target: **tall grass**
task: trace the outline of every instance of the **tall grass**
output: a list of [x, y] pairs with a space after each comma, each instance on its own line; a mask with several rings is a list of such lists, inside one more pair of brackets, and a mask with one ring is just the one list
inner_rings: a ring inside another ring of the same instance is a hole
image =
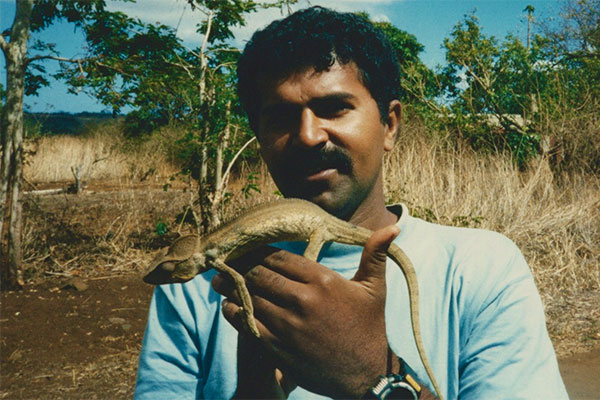
[[564, 338], [559, 345], [559, 352], [571, 351], [583, 342], [590, 344], [597, 339], [600, 326], [600, 219], [600, 177], [590, 174], [564, 172], [558, 180], [546, 159], [534, 159], [524, 172], [512, 163], [509, 156], [477, 154], [467, 146], [450, 144], [418, 123], [412, 123], [404, 127], [395, 149], [385, 160], [386, 191], [389, 202], [405, 202], [413, 214], [433, 222], [450, 225], [477, 227], [501, 232], [513, 240], [520, 248], [528, 261], [543, 299], [550, 322], [550, 330], [554, 337]]
[[168, 176], [177, 171], [173, 159], [165, 149], [165, 143], [171, 139], [172, 132], [158, 133], [149, 139], [134, 141], [125, 139], [120, 129], [114, 125], [102, 125], [85, 135], [80, 136], [64, 135], [45, 136], [26, 142], [26, 154], [24, 170], [24, 177], [30, 182], [41, 183], [74, 181], [73, 170], [80, 168], [81, 176], [84, 180], [144, 180], [152, 177], [156, 178]]
[[539, 284], [560, 287], [561, 291], [577, 288], [600, 289], [599, 265], [600, 261], [600, 179], [593, 176], [564, 175], [558, 185], [546, 160], [538, 159], [531, 163], [525, 172], [520, 171], [508, 158], [500, 155], [481, 156], [466, 147], [455, 148], [422, 139], [428, 135], [411, 135], [407, 138], [401, 138], [396, 149], [386, 160], [386, 191], [390, 201], [404, 201], [413, 213], [426, 219], [445, 224], [477, 227], [499, 231], [514, 240], [528, 256]]

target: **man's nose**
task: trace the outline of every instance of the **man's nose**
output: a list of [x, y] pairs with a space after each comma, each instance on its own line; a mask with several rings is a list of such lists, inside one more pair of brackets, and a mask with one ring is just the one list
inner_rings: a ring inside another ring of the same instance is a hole
[[327, 142], [328, 138], [327, 132], [322, 126], [320, 118], [309, 108], [302, 109], [302, 112], [300, 118], [298, 132], [296, 136], [296, 140], [297, 144], [306, 147], [314, 147]]

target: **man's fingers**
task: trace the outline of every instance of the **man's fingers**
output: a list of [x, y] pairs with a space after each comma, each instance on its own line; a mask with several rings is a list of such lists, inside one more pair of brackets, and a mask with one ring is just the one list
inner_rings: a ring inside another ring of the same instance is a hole
[[[292, 335], [293, 336], [296, 331], [299, 324], [299, 317], [295, 309], [297, 305], [282, 305], [279, 303], [275, 303], [258, 295], [253, 295], [252, 300], [254, 307], [254, 316], [264, 326], [275, 336], [281, 338]], [[277, 340], [274, 344], [281, 346], [281, 341]]]
[[387, 251], [390, 245], [400, 232], [400, 228], [396, 225], [391, 225], [374, 232], [365, 244], [360, 263], [359, 268], [352, 280], [367, 283], [385, 283], [385, 268], [387, 257]]
[[246, 273], [257, 265], [263, 263], [263, 261], [266, 257], [275, 252], [280, 251], [280, 249], [270, 246], [262, 246], [251, 251], [238, 258], [230, 260], [226, 262], [229, 266], [235, 269], [243, 275], [247, 274]]
[[284, 305], [296, 301], [296, 294], [303, 289], [303, 283], [294, 280], [278, 272], [273, 270], [271, 265], [267, 266], [258, 265], [248, 272], [244, 277], [248, 287], [252, 294], [255, 294], [270, 300], [275, 303]]
[[313, 281], [321, 275], [332, 270], [314, 261], [308, 259], [300, 255], [283, 250], [279, 250], [271, 253], [264, 258], [263, 264], [271, 270], [286, 277], [291, 280], [303, 283], [308, 283]]
[[[294, 327], [297, 322], [297, 315], [289, 310], [287, 305], [281, 305], [281, 303], [274, 303], [271, 299], [267, 299], [257, 294], [253, 294], [251, 299], [254, 310], [254, 318], [258, 326], [262, 326], [269, 334], [271, 339], [275, 340], [275, 336], [286, 335], [293, 331]], [[238, 330], [247, 330], [244, 319], [243, 314], [240, 310], [242, 305], [235, 291], [230, 296], [223, 300], [222, 307], [225, 318]], [[262, 333], [260, 327], [258, 331]], [[280, 344], [279, 339], [276, 344]]]
[[[240, 306], [226, 299], [224, 299], [221, 304], [221, 309], [225, 318], [237, 331], [247, 333], [245, 334], [250, 334], [243, 318], [243, 313]], [[281, 348], [281, 342], [260, 320], [255, 317], [254, 319], [259, 332], [261, 341], [273, 352], [279, 352]]]
[[223, 273], [219, 273], [212, 278], [211, 284], [214, 290], [236, 304], [241, 306], [241, 301], [233, 281], [228, 275]]
[[246, 277], [254, 272], [257, 266], [262, 265], [275, 272], [293, 281], [308, 283], [315, 277], [317, 277], [325, 271], [330, 271], [329, 269], [300, 255], [296, 254], [270, 246], [263, 246], [252, 251], [239, 258], [227, 261], [226, 263]]
[[[245, 275], [246, 286], [250, 292], [252, 297], [257, 296], [264, 298], [273, 303], [283, 306], [294, 304], [297, 300], [303, 288], [301, 284], [288, 278], [261, 265], [258, 265]], [[241, 305], [240, 297], [236, 287], [233, 281], [227, 274], [219, 273], [213, 277], [211, 283], [214, 290], [236, 304]]]

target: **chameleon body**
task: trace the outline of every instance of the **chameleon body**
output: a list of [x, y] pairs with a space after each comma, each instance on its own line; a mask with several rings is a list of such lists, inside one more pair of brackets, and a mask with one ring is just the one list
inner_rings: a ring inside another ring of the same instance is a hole
[[[204, 236], [188, 235], [176, 239], [169, 248], [162, 249], [152, 262], [144, 278], [145, 283], [156, 284], [180, 283], [189, 281], [199, 274], [213, 268], [230, 276], [233, 280], [242, 304], [241, 317], [248, 330], [256, 337], [260, 336], [253, 315], [253, 305], [242, 275], [227, 265], [226, 261], [235, 259], [254, 249], [267, 244], [283, 241], [308, 241], [308, 245], [303, 255], [315, 262], [324, 243], [332, 241], [345, 244], [364, 246], [373, 231], [349, 223], [329, 214], [313, 203], [297, 199], [282, 199], [251, 208], [233, 220], [223, 225], [213, 232]], [[406, 279], [409, 293], [411, 319], [414, 338], [422, 362], [438, 396], [441, 394], [425, 352], [420, 331], [417, 278], [413, 265], [402, 249], [392, 243], [386, 253], [401, 269]]]

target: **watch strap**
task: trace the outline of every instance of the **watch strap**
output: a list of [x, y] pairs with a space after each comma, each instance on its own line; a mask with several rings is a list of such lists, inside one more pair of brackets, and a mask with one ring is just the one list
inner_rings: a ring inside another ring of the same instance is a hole
[[400, 366], [398, 373], [379, 376], [378, 382], [368, 390], [367, 394], [362, 398], [367, 399], [375, 399], [379, 400], [392, 399], [408, 399], [415, 400], [419, 399], [422, 390], [421, 385], [417, 382], [415, 373], [402, 358], [399, 358]]
[[420, 395], [422, 390], [421, 385], [417, 382], [416, 377], [417, 376], [413, 369], [401, 358], [399, 356], [400, 366], [400, 374], [407, 383], [417, 392], [418, 396], [417, 399]]

